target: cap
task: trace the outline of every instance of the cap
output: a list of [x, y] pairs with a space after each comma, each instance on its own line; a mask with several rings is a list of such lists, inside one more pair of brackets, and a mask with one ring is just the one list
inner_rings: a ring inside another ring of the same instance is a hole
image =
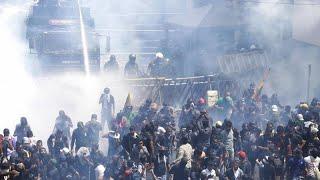
[[300, 103], [300, 108], [304, 109], [308, 109], [308, 104], [304, 103], [302, 103], [301, 105]]
[[165, 128], [164, 128], [160, 126], [159, 126], [157, 130], [157, 131], [159, 134], [161, 133], [165, 134], [163, 133], [167, 133], [166, 132]]
[[217, 121], [215, 124], [216, 127], [220, 127], [224, 124], [220, 121]]
[[243, 151], [239, 151], [238, 154], [240, 158], [245, 159], [247, 156], [245, 152]]
[[302, 114], [298, 114], [297, 116], [298, 120], [303, 121], [304, 119], [303, 115]]
[[67, 148], [65, 147], [59, 151], [62, 153], [67, 154], [71, 151]]

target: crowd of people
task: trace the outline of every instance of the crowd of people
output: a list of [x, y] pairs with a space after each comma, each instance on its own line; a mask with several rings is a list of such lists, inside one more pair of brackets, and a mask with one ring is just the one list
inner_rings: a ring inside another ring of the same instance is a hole
[[[35, 138], [26, 118], [22, 117], [13, 134], [8, 129], [4, 129], [0, 139], [1, 160], [0, 165], [0, 175], [1, 179], [130, 179], [208, 179], [244, 180], [263, 179], [261, 180], [287, 179], [291, 180], [306, 179], [315, 180], [320, 178], [319, 166], [320, 160], [319, 154], [320, 134], [318, 130], [320, 106], [320, 102], [316, 97], [310, 102], [301, 102], [294, 107], [282, 105], [275, 93], [270, 97], [257, 91], [255, 84], [251, 84], [241, 97], [234, 97], [227, 91], [213, 106], [208, 107], [205, 97], [195, 100], [189, 98], [179, 111], [168, 104], [164, 103], [160, 105], [148, 98], [141, 107], [134, 107], [128, 97], [123, 109], [115, 114], [115, 100], [109, 88], [105, 88], [99, 102], [102, 108], [100, 121], [97, 115], [93, 114], [88, 122], [77, 122], [77, 126], [74, 130], [71, 118], [64, 111], [60, 111], [55, 123], [54, 130], [47, 140], [45, 148], [43, 141]], [[101, 148], [101, 142], [108, 142], [108, 149]]]

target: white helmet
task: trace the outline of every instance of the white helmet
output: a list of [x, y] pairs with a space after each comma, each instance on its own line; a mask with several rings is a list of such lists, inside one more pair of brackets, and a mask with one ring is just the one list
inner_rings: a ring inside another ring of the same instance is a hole
[[276, 105], [272, 105], [271, 110], [272, 108], [272, 112], [278, 112], [278, 106]]
[[216, 127], [220, 127], [224, 124], [220, 121], [218, 121], [215, 123]]
[[70, 150], [68, 148], [64, 147], [64, 148], [60, 150], [60, 152], [66, 155], [66, 154], [70, 153]]
[[156, 54], [156, 58], [163, 59], [164, 57], [164, 56], [161, 52], [157, 52]]
[[163, 134], [167, 132], [166, 131], [165, 128], [164, 128], [160, 126], [159, 126], [157, 130], [158, 135], [159, 134]]
[[302, 114], [298, 114], [297, 116], [298, 120], [303, 121], [304, 119], [303, 115]]

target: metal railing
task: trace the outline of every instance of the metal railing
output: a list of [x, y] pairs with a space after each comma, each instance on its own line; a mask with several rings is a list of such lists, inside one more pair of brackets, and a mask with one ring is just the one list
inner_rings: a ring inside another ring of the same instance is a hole
[[184, 103], [188, 98], [192, 98], [195, 100], [201, 97], [205, 97], [208, 90], [218, 90], [222, 95], [227, 91], [231, 91], [235, 95], [237, 93], [232, 91], [239, 91], [239, 85], [234, 79], [223, 77], [219, 74], [212, 74], [214, 75], [200, 76], [189, 77], [179, 78], [166, 78], [162, 77], [154, 78], [148, 78], [126, 79], [124, 80], [125, 84], [131, 87], [132, 93], [134, 95], [136, 104], [143, 102], [145, 99], [149, 98], [158, 103], [167, 103], [173, 105], [180, 105]]
[[270, 59], [267, 53], [263, 51], [257, 50], [258, 51], [253, 51], [240, 53], [221, 56], [218, 58], [218, 62], [220, 69], [221, 72], [226, 74], [235, 73], [243, 73], [256, 69], [261, 68], [265, 68], [269, 66]]

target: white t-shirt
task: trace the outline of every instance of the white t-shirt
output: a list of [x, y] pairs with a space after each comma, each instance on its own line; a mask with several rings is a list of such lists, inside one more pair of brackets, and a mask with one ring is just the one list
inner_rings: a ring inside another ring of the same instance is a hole
[[320, 159], [319, 157], [313, 158], [315, 157], [309, 156], [308, 156], [304, 158], [304, 160], [307, 164], [307, 176], [316, 177], [315, 170], [317, 169], [314, 169], [319, 167]]
[[104, 177], [104, 173], [106, 169], [103, 165], [98, 165], [95, 169], [95, 173], [96, 179], [103, 179]]
[[104, 109], [108, 109], [109, 108], [108, 105], [110, 102], [110, 94], [103, 94], [103, 101], [102, 106]]

